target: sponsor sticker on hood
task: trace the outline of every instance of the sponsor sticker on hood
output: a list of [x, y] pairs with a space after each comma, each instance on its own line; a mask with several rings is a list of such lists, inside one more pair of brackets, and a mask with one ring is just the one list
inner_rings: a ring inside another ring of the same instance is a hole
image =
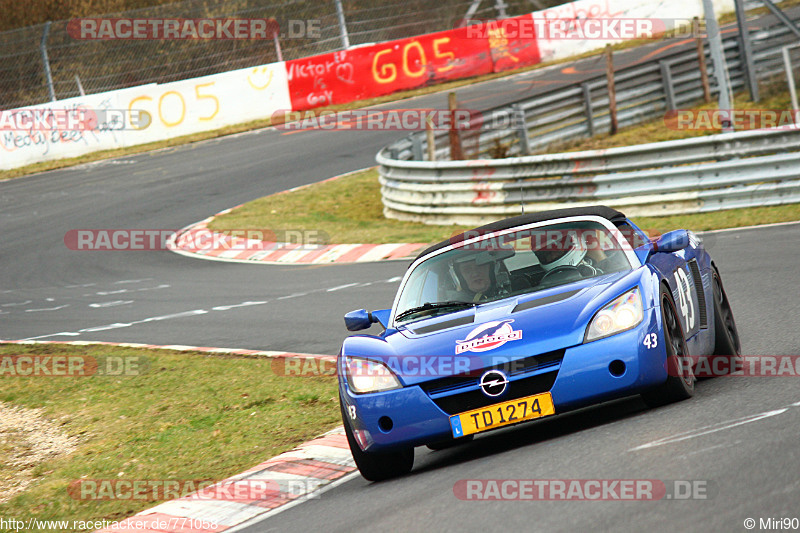
[[488, 322], [481, 325], [472, 330], [464, 340], [457, 340], [455, 351], [457, 355], [464, 352], [482, 352], [491, 350], [497, 348], [510, 341], [518, 340], [522, 338], [522, 331], [513, 329], [511, 325], [514, 319], [504, 319], [506, 320]]

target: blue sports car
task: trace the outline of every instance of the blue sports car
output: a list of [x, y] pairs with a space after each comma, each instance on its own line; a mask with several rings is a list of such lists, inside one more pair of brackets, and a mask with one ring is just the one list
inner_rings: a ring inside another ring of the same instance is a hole
[[344, 316], [348, 331], [360, 331], [378, 322], [385, 330], [379, 335], [352, 335], [344, 341], [338, 360], [339, 388], [343, 421], [352, 453], [363, 478], [376, 481], [408, 473], [413, 467], [414, 447], [426, 445], [434, 450], [470, 440], [475, 434], [564, 412], [611, 399], [640, 394], [647, 403], [655, 406], [692, 397], [695, 384], [694, 365], [704, 357], [738, 358], [740, 344], [734, 318], [717, 268], [697, 236], [686, 230], [674, 230], [653, 240], [622, 213], [604, 206], [553, 210], [517, 216], [472, 229], [426, 249], [413, 261], [402, 280], [392, 308], [371, 312], [356, 310]]

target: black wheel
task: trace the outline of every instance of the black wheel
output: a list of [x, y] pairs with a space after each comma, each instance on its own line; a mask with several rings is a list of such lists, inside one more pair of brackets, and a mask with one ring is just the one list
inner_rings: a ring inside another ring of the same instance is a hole
[[728, 356], [732, 361], [738, 358], [741, 353], [741, 348], [740, 339], [731, 308], [718, 271], [714, 265], [713, 270], [713, 290], [715, 317], [714, 316], [715, 338], [715, 342], [714, 355], [721, 356]]
[[340, 398], [340, 409], [348, 443], [357, 467], [364, 478], [370, 481], [380, 481], [400, 476], [409, 473], [413, 467], [414, 457], [414, 449], [410, 448], [395, 452], [373, 453], [362, 451], [355, 439], [349, 423], [344, 414], [343, 403]]
[[694, 393], [696, 380], [692, 368], [692, 360], [687, 351], [684, 334], [671, 295], [663, 286], [661, 292], [661, 305], [664, 339], [666, 351], [668, 376], [664, 384], [642, 394], [643, 399], [651, 408], [690, 398]]
[[453, 447], [473, 441], [474, 435], [469, 435], [467, 436], [456, 439], [454, 438], [450, 438], [445, 440], [427, 444], [426, 446], [433, 451], [437, 451]]

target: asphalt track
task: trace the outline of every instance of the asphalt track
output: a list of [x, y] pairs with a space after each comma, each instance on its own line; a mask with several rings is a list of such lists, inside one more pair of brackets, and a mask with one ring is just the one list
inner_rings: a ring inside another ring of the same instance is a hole
[[[335, 354], [345, 334], [341, 316], [350, 309], [389, 307], [406, 262], [298, 267], [233, 264], [191, 259], [168, 252], [77, 252], [64, 247], [63, 236], [69, 229], [176, 229], [251, 199], [374, 164], [374, 154], [398, 133], [310, 131], [286, 135], [270, 129], [0, 182], [0, 339], [82, 340], [218, 346]], [[625, 400], [545, 421], [488, 434], [461, 448], [438, 452], [417, 450], [417, 465], [411, 475], [391, 482], [369, 484], [358, 476], [323, 495], [252, 526], [250, 531], [377, 530], [496, 530], [575, 531], [593, 529], [616, 531], [668, 530], [741, 531], [746, 517], [797, 517], [800, 409], [800, 381], [793, 377], [745, 378], [729, 377], [701, 382], [694, 400], [650, 411], [637, 399]], [[800, 226], [790, 225], [713, 234], [706, 239], [725, 280], [747, 354], [799, 354], [797, 292]], [[712, 498], [706, 500], [641, 502], [470, 502], [457, 500], [452, 491], [456, 480], [473, 479], [646, 479], [706, 481]], [[463, 106], [481, 110], [528, 96], [553, 84], [578, 80], [603, 68], [603, 58], [589, 58], [570, 65], [526, 73], [457, 90]], [[445, 95], [439, 94], [382, 106], [386, 108], [444, 107]], [[615, 64], [621, 67], [670, 44], [661, 42], [615, 55]], [[690, 432], [683, 440], [642, 449], [636, 447], [668, 436]], [[741, 419], [769, 411], [770, 417]]]
[[[275, 531], [498, 531], [580, 532], [584, 531], [745, 531], [744, 519], [800, 517], [798, 509], [800, 452], [800, 377], [729, 377], [701, 380], [693, 399], [657, 409], [649, 409], [635, 397], [537, 422], [479, 436], [473, 442], [454, 449], [434, 452], [418, 447], [415, 467], [411, 474], [389, 482], [369, 483], [358, 475], [327, 493], [242, 530], [250, 532]], [[799, 355], [800, 339], [796, 333], [800, 309], [795, 292], [786, 288], [796, 279], [800, 224], [718, 233], [706, 238], [724, 279], [743, 342], [744, 355]], [[645, 501], [461, 501], [452, 492], [457, 481], [472, 479], [608, 479], [644, 479], [693, 481], [706, 488], [706, 499]], [[674, 442], [657, 442], [672, 437]]]

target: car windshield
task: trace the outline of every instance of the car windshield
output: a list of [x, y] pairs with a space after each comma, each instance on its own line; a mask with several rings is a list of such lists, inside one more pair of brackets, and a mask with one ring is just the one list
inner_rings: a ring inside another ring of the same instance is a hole
[[491, 234], [434, 256], [417, 265], [403, 286], [394, 315], [398, 324], [462, 310], [480, 304], [630, 269], [631, 265], [621, 245], [612, 232], [598, 222], [589, 219]]

